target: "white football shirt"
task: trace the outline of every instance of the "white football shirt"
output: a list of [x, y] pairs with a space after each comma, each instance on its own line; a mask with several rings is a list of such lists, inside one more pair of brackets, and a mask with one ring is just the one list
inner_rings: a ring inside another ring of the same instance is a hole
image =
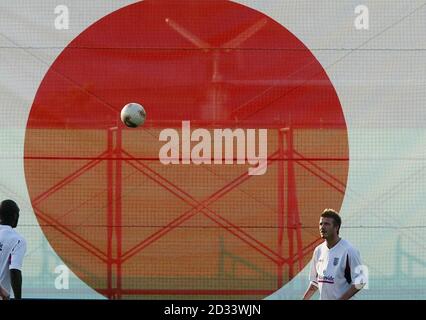
[[23, 262], [24, 257], [26, 252], [26, 242], [24, 238], [11, 227], [7, 225], [0, 225], [0, 285], [11, 294], [11, 288], [10, 269], [16, 269], [21, 270]]
[[362, 271], [362, 264], [359, 252], [347, 240], [341, 239], [336, 245], [330, 249], [327, 246], [325, 241], [315, 248], [311, 264], [311, 269], [309, 279], [313, 285], [317, 286], [319, 290], [321, 300], [333, 300], [338, 299], [349, 289], [351, 285], [355, 284], [366, 283]]

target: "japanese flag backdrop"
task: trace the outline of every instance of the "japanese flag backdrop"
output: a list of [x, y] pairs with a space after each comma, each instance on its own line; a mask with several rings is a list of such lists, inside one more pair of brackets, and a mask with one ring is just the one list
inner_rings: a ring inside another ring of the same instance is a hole
[[[19, 230], [28, 240], [28, 252], [24, 265], [26, 297], [155, 298], [299, 298], [307, 284], [306, 267], [315, 245], [319, 243], [316, 229], [319, 212], [327, 206], [340, 210], [343, 221], [342, 235], [359, 248], [364, 264], [368, 267], [369, 287], [359, 298], [420, 298], [425, 277], [423, 237], [424, 150], [423, 143], [425, 64], [425, 10], [422, 1], [364, 2], [369, 12], [369, 30], [355, 29], [357, 2], [301, 1], [124, 1], [69, 1], [69, 29], [55, 30], [55, 1], [0, 4], [0, 79], [2, 168], [0, 189], [3, 198], [13, 198], [23, 207]], [[262, 176], [247, 176], [248, 165], [163, 165], [158, 161], [159, 133], [163, 128], [180, 128], [181, 120], [190, 120], [194, 128], [268, 128], [268, 171]], [[143, 103], [148, 113], [145, 127], [129, 130], [119, 122], [119, 109], [131, 100]], [[67, 288], [63, 282], [63, 264], [72, 271]]]

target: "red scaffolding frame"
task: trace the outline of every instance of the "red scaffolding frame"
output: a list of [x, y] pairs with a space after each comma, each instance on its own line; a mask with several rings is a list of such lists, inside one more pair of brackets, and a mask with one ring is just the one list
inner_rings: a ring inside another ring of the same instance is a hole
[[[289, 280], [303, 267], [303, 260], [319, 242], [318, 238], [304, 247], [302, 240], [302, 230], [297, 193], [295, 165], [299, 165], [308, 172], [341, 194], [345, 192], [345, 182], [341, 181], [316, 164], [314, 159], [307, 159], [294, 148], [294, 124], [283, 128], [281, 122], [271, 129], [278, 131], [278, 148], [268, 155], [267, 164], [277, 163], [277, 224], [278, 232], [276, 251], [246, 232], [242, 228], [212, 209], [210, 205], [252, 177], [246, 173], [239, 175], [201, 201], [178, 186], [144, 163], [144, 160], [157, 160], [153, 158], [146, 159], [134, 157], [122, 147], [123, 128], [119, 126], [107, 129], [107, 149], [95, 157], [87, 158], [88, 162], [75, 171], [32, 199], [33, 208], [39, 220], [51, 226], [106, 265], [107, 283], [106, 288], [95, 289], [111, 299], [120, 299], [122, 295], [141, 294], [223, 295], [270, 294], [268, 290], [215, 290], [133, 289], [122, 288], [122, 266], [130, 259], [196, 215], [200, 213], [226, 231], [275, 264], [277, 272], [277, 289], [283, 285], [284, 265], [289, 267]], [[76, 179], [94, 168], [103, 161], [107, 161], [106, 170], [107, 183], [106, 236], [107, 240], [106, 253], [78, 234], [41, 210], [39, 205], [51, 195], [72, 183]], [[123, 251], [122, 208], [122, 184], [123, 164], [127, 164], [171, 194], [190, 206], [190, 208], [126, 251]], [[194, 45], [197, 49], [212, 52], [212, 65], [211, 90], [208, 96], [213, 99], [210, 103], [215, 106], [215, 115], [220, 112], [220, 93], [222, 78], [219, 68], [220, 51], [232, 50], [251, 37], [265, 26], [267, 19], [263, 17], [220, 46], [216, 47], [201, 39], [168, 17], [165, 21], [171, 29]], [[233, 110], [230, 116], [231, 121], [220, 121], [220, 125], [233, 126], [243, 124], [250, 127], [249, 117], [265, 108], [303, 85], [309, 84], [309, 80], [291, 85], [285, 90], [280, 86], [272, 85], [259, 95]], [[174, 127], [176, 120], [169, 123], [156, 121], [155, 126]], [[255, 127], [265, 126], [271, 128], [271, 123], [262, 123], [253, 120]], [[210, 120], [204, 124], [208, 127], [219, 124]], [[305, 66], [295, 72], [306, 72]], [[292, 84], [291, 74], [286, 81]], [[304, 123], [304, 128], [309, 128], [310, 124]], [[323, 124], [325, 128], [336, 127]], [[26, 159], [37, 159], [29, 155]], [[203, 120], [196, 123], [203, 126]], [[319, 81], [314, 81], [312, 85], [317, 85]], [[288, 256], [284, 256], [284, 251], [288, 251]], [[220, 119], [224, 115], [219, 115], [216, 119]], [[349, 161], [345, 158], [336, 160]], [[310, 75], [313, 80], [316, 75]], [[319, 128], [316, 123], [313, 128]], [[287, 239], [284, 238], [287, 230]]]
[[[144, 163], [143, 159], [134, 157], [122, 147], [123, 128], [107, 129], [107, 150], [95, 157], [75, 171], [32, 199], [33, 208], [39, 220], [50, 225], [106, 265], [107, 271], [107, 289], [97, 288], [96, 290], [111, 299], [120, 299], [123, 294], [150, 294], [185, 295], [189, 294], [204, 295], [236, 295], [269, 294], [271, 291], [262, 289], [240, 290], [196, 289], [192, 290], [158, 289], [127, 289], [122, 287], [122, 265], [132, 257], [200, 212], [220, 227], [274, 263], [277, 268], [277, 289], [284, 285], [283, 268], [286, 264], [289, 269], [289, 279], [293, 278], [303, 267], [303, 260], [321, 241], [320, 237], [303, 248], [302, 229], [299, 214], [294, 167], [296, 163], [338, 192], [344, 194], [346, 184], [316, 164], [313, 159], [308, 159], [294, 149], [293, 144], [294, 127], [274, 128], [278, 133], [278, 149], [268, 155], [268, 166], [276, 162], [278, 167], [277, 176], [277, 222], [278, 234], [276, 251], [255, 238], [238, 226], [211, 209], [209, 205], [252, 177], [246, 173], [240, 175], [202, 201], [198, 201], [191, 195]], [[44, 212], [39, 207], [40, 203], [101, 163], [106, 160], [107, 192], [107, 252], [104, 252], [85, 239]], [[123, 162], [131, 166], [139, 172], [192, 207], [125, 252], [122, 247], [122, 168]], [[282, 256], [286, 244], [289, 253], [287, 257]], [[287, 242], [284, 238], [284, 231], [287, 231]], [[287, 194], [285, 195], [285, 184], [287, 184]], [[286, 165], [287, 177], [284, 173]], [[349, 159], [334, 159], [346, 161]], [[115, 238], [115, 253], [113, 244]], [[29, 156], [28, 159], [38, 158]]]

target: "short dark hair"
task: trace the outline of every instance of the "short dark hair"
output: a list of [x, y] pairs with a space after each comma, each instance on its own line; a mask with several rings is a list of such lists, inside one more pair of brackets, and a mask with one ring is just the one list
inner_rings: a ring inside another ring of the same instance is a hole
[[328, 208], [322, 212], [321, 217], [328, 218], [330, 218], [334, 220], [334, 225], [339, 227], [338, 228], [337, 233], [339, 234], [340, 227], [342, 222], [341, 218], [338, 213], [338, 212], [332, 209]]
[[15, 201], [8, 199], [7, 200], [3, 200], [0, 204], [0, 219], [2, 223], [8, 223], [13, 219], [19, 214], [20, 210], [18, 206]]

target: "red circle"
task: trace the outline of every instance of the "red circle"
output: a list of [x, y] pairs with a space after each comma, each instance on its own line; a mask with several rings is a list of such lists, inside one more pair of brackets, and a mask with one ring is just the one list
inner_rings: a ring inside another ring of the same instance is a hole
[[[267, 16], [250, 8], [227, 1], [196, 1], [148, 0], [129, 5], [106, 16], [85, 30], [66, 47], [49, 69], [38, 90], [28, 120], [25, 144], [25, 172], [29, 192], [37, 218], [47, 238], [57, 253], [83, 281], [107, 297], [254, 297], [264, 296], [282, 286], [307, 263], [318, 237], [316, 229], [318, 215], [324, 207], [341, 208], [348, 169], [348, 148], [346, 126], [339, 99], [325, 71], [309, 49], [288, 30]], [[182, 120], [190, 120], [192, 128], [268, 128], [268, 152], [279, 155], [269, 165], [266, 175], [245, 177], [248, 165], [162, 165], [157, 158], [162, 142], [157, 139], [163, 128], [180, 128]], [[122, 107], [129, 102], [140, 102], [148, 113], [145, 125], [137, 129], [125, 128], [118, 117]]]

